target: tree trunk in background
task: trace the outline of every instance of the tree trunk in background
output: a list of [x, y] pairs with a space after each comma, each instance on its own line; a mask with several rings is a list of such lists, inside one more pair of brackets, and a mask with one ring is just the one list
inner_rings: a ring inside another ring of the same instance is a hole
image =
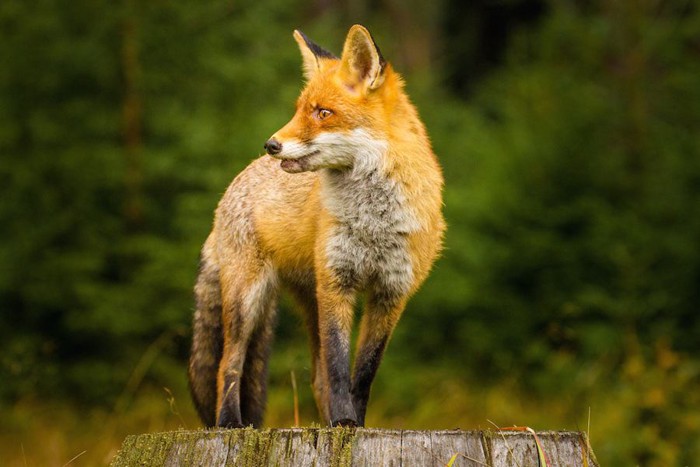
[[[432, 55], [434, 51], [434, 42], [436, 25], [434, 21], [436, 6], [420, 2], [403, 2], [398, 0], [384, 0], [384, 5], [388, 16], [391, 20], [398, 34], [395, 41], [400, 45], [399, 56], [387, 58], [393, 62], [398, 63], [402, 72], [407, 73], [429, 70], [432, 62]], [[423, 6], [414, 6], [419, 3]]]
[[122, 111], [122, 125], [124, 152], [126, 161], [124, 214], [128, 225], [133, 228], [141, 224], [143, 217], [143, 207], [141, 197], [143, 179], [142, 150], [143, 106], [140, 86], [141, 70], [139, 59], [137, 14], [133, 0], [124, 0], [124, 16], [122, 30], [121, 53], [121, 62], [124, 84]]

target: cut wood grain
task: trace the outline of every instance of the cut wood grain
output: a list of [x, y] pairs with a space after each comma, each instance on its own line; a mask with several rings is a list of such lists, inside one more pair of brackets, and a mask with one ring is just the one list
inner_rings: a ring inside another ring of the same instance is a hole
[[[136, 435], [127, 437], [111, 465], [115, 467], [150, 466], [319, 466], [446, 466], [454, 456], [453, 466], [505, 466], [538, 467], [538, 455], [534, 436], [529, 432], [445, 430], [441, 431], [386, 430], [382, 429], [304, 428], [256, 430], [249, 429], [184, 431]], [[587, 451], [588, 444], [584, 433], [544, 431], [536, 433], [552, 467], [598, 467], [597, 462], [592, 452]]]

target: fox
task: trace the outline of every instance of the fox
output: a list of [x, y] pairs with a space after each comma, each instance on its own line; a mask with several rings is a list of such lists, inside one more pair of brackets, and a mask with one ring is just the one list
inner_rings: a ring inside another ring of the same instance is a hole
[[[426, 130], [404, 89], [403, 79], [384, 58], [368, 29], [360, 25], [353, 25], [346, 36], [340, 58], [320, 47], [297, 29], [292, 33], [301, 53], [305, 82], [291, 120], [263, 143], [266, 153], [253, 161], [229, 185], [215, 211], [213, 227], [202, 248], [196, 285], [192, 344], [188, 372], [193, 402], [202, 421], [208, 427], [236, 428], [262, 425], [266, 401], [267, 369], [280, 289], [288, 291], [301, 309], [308, 332], [311, 356], [310, 381], [320, 418], [330, 427], [364, 427], [371, 386], [392, 333], [408, 302], [427, 277], [441, 250], [446, 226], [442, 212], [443, 175]], [[365, 298], [352, 368], [350, 348], [357, 297]]]

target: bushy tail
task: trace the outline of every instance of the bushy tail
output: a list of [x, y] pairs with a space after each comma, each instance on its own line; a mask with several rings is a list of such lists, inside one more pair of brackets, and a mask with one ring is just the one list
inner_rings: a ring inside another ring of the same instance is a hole
[[213, 427], [216, 423], [217, 383], [217, 374], [223, 348], [222, 319], [222, 303], [218, 266], [203, 256], [195, 289], [196, 308], [193, 325], [193, 336], [189, 366], [189, 384], [194, 403], [201, 419], [206, 426]]

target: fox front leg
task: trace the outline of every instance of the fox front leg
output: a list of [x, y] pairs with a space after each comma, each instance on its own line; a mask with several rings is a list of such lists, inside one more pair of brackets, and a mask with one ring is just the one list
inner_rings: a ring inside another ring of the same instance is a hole
[[331, 287], [319, 286], [318, 302], [319, 308], [319, 330], [321, 346], [321, 358], [326, 384], [328, 407], [326, 411], [331, 426], [338, 426], [353, 427], [359, 425], [351, 397], [350, 356], [350, 339], [354, 298], [353, 294], [344, 292]]
[[406, 304], [406, 299], [391, 297], [374, 292], [370, 294], [361, 322], [351, 385], [351, 395], [359, 426], [365, 426], [365, 416], [372, 383], [375, 377], [385, 349]]

